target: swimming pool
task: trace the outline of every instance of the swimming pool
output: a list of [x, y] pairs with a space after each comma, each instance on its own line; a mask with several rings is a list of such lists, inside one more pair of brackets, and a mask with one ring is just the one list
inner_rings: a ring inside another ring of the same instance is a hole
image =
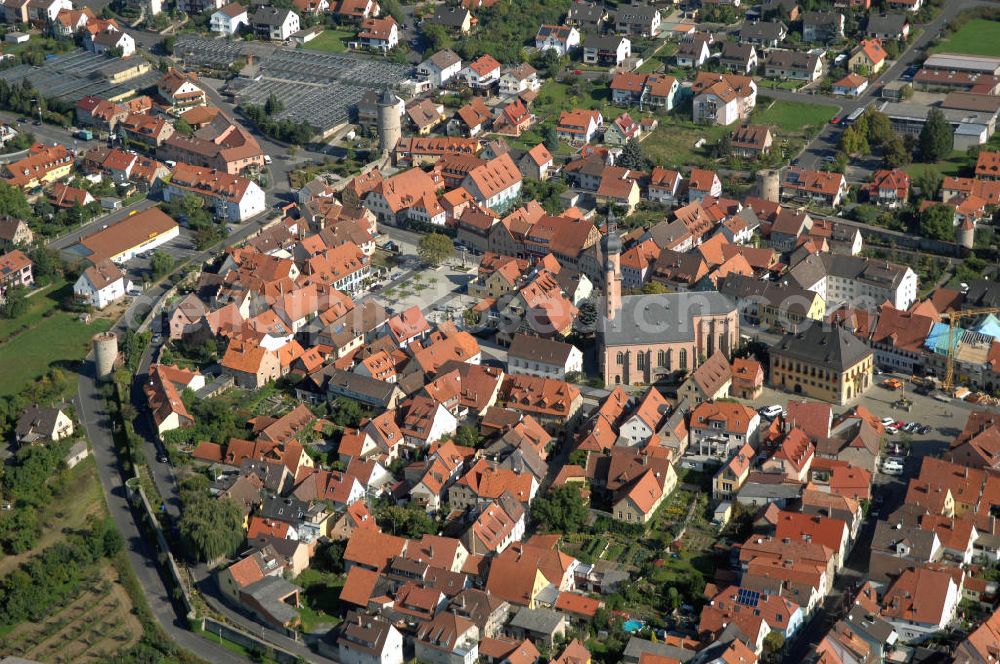
[[628, 634], [633, 634], [641, 630], [645, 625], [643, 621], [634, 619], [630, 619], [623, 623], [623, 628]]

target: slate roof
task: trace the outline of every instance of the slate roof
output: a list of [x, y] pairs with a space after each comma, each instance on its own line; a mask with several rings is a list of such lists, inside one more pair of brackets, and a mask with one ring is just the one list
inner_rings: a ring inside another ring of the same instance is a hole
[[857, 337], [842, 327], [827, 330], [821, 325], [811, 325], [804, 331], [794, 334], [786, 334], [771, 350], [771, 353], [840, 371], [853, 366], [872, 354], [872, 350]]

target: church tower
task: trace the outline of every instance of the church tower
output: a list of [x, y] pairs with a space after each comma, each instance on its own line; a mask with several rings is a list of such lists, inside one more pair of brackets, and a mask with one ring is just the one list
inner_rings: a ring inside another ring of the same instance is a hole
[[605, 300], [606, 308], [605, 315], [607, 320], [613, 320], [621, 309], [621, 275], [620, 262], [621, 242], [614, 224], [609, 223], [607, 231], [602, 239], [602, 250], [605, 260]]

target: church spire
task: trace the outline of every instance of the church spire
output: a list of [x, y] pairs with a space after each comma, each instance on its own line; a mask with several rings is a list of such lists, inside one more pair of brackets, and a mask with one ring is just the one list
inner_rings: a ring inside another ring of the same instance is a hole
[[621, 241], [617, 232], [616, 224], [609, 220], [607, 224], [606, 232], [602, 239], [602, 251], [605, 261], [605, 303], [606, 307], [605, 314], [608, 321], [613, 320], [621, 308], [621, 276], [620, 263]]

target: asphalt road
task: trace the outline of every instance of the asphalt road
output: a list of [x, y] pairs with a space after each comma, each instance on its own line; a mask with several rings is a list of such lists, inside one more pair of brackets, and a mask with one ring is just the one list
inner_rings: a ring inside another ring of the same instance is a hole
[[141, 534], [136, 525], [136, 518], [127, 499], [116, 452], [109, 428], [110, 420], [100, 388], [94, 377], [94, 364], [88, 360], [79, 378], [79, 388], [75, 404], [90, 443], [111, 515], [124, 540], [128, 559], [138, 579], [155, 618], [170, 638], [182, 647], [213, 663], [241, 664], [247, 661], [229, 650], [188, 630], [184, 620], [171, 600], [171, 594], [157, 564], [157, 554]]

